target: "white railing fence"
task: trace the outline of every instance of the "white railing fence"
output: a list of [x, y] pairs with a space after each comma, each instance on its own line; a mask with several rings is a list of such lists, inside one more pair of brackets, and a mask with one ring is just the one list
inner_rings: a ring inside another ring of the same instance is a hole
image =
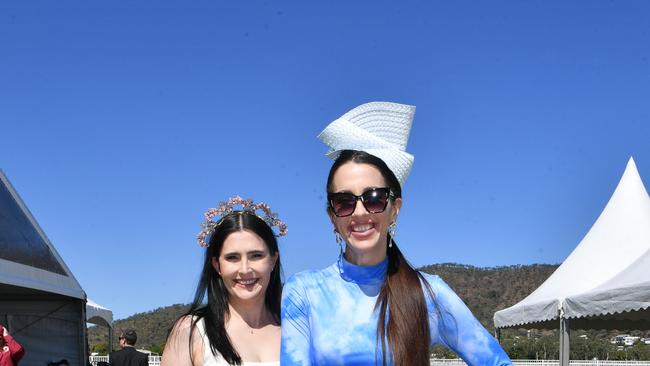
[[[93, 366], [97, 366], [97, 363], [102, 361], [105, 362], [109, 362], [109, 356], [89, 356], [89, 361]], [[149, 366], [160, 366], [161, 362], [161, 356], [151, 356], [150, 354], [148, 362]]]
[[[625, 361], [621, 360], [617, 361], [603, 360], [570, 360], [570, 366], [650, 366], [650, 361]], [[559, 360], [512, 360], [514, 366], [559, 366]], [[466, 366], [466, 363], [460, 359], [430, 359], [430, 366]]]
[[[650, 366], [650, 361], [619, 361], [597, 360], [570, 360], [570, 366]], [[559, 360], [513, 360], [514, 366], [559, 366]], [[430, 366], [466, 366], [466, 363], [460, 359], [430, 359]], [[109, 362], [109, 356], [90, 356], [89, 359], [90, 363], [94, 366], [100, 361]], [[149, 356], [149, 366], [160, 366], [161, 362], [161, 356]]]

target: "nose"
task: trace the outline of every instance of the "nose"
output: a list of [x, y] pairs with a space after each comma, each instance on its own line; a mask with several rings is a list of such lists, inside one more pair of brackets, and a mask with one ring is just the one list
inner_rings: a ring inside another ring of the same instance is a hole
[[247, 258], [245, 258], [241, 260], [240, 272], [243, 273], [247, 273], [251, 270], [250, 265]]
[[365, 207], [363, 204], [362, 199], [360, 196], [356, 201], [356, 205], [353, 214], [363, 215], [364, 214], [368, 214], [370, 213]]

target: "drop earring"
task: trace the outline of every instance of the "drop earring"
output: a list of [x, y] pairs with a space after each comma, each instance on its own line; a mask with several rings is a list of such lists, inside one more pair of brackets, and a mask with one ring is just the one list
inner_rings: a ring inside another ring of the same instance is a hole
[[388, 229], [388, 233], [390, 237], [390, 240], [388, 244], [389, 248], [392, 248], [393, 241], [395, 236], [396, 236], [396, 222], [394, 222], [390, 224]]
[[344, 254], [343, 253], [342, 245], [343, 239], [339, 232], [335, 229], [333, 229], [333, 231], [335, 235], [335, 239], [337, 243], [339, 246], [340, 251], [340, 255]]

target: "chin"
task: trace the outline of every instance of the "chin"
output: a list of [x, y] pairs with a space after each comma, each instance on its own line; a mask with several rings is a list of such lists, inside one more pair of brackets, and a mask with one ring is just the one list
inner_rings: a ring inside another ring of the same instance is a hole
[[264, 292], [262, 288], [256, 288], [249, 291], [245, 289], [236, 288], [231, 290], [230, 295], [234, 298], [243, 301], [253, 300], [264, 296]]
[[239, 296], [235, 296], [241, 301], [250, 301], [263, 297], [261, 293], [257, 293], [255, 294], [251, 294]]
[[363, 240], [359, 240], [354, 238], [350, 238], [347, 243], [353, 250], [362, 251], [369, 251], [376, 250], [380, 245], [380, 238], [370, 238]]

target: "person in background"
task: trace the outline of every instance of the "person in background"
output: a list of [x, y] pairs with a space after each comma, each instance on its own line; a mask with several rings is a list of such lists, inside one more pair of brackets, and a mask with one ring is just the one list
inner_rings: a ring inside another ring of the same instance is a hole
[[24, 348], [10, 335], [8, 331], [4, 326], [0, 325], [0, 366], [17, 366], [19, 361], [24, 355]]
[[122, 330], [119, 340], [121, 350], [111, 353], [109, 357], [110, 366], [148, 366], [148, 355], [144, 353], [137, 351], [134, 346], [137, 341], [137, 333], [131, 329]]

